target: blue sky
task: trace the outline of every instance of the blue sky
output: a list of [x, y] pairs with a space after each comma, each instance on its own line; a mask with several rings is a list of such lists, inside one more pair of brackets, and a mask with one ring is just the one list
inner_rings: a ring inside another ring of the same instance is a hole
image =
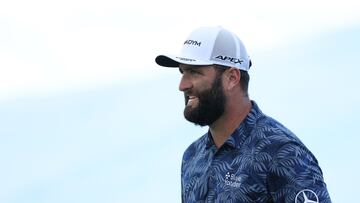
[[[180, 165], [182, 153], [190, 143], [208, 130], [194, 126], [183, 119], [183, 96], [178, 90], [179, 74], [177, 70], [158, 67], [154, 62], [154, 57], [160, 53], [177, 51], [182, 41], [191, 29], [198, 26], [223, 23], [224, 27], [233, 28], [242, 38], [250, 53], [254, 65], [250, 71], [250, 95], [265, 113], [280, 121], [297, 134], [316, 156], [322, 168], [333, 202], [352, 202], [359, 178], [360, 161], [357, 157], [357, 144], [360, 140], [355, 130], [359, 122], [358, 116], [360, 112], [359, 79], [360, 16], [354, 12], [353, 6], [357, 3], [349, 2], [349, 7], [343, 7], [333, 4], [319, 12], [320, 3], [309, 9], [304, 6], [297, 8], [285, 2], [283, 8], [273, 7], [273, 11], [266, 11], [266, 6], [257, 8], [256, 3], [245, 5], [249, 8], [244, 14], [224, 13], [219, 20], [203, 11], [204, 19], [193, 13], [186, 16], [168, 11], [154, 13], [133, 4], [123, 6], [114, 1], [92, 2], [85, 4], [81, 1], [52, 4], [41, 1], [35, 1], [40, 8], [20, 2], [33, 8], [32, 12], [13, 3], [0, 7], [0, 30], [0, 159], [0, 202], [8, 203], [75, 202], [180, 202]], [[176, 21], [176, 26], [165, 22]], [[182, 22], [193, 18], [190, 24]], [[237, 20], [247, 17], [248, 21]], [[210, 10], [216, 9], [209, 5]]]

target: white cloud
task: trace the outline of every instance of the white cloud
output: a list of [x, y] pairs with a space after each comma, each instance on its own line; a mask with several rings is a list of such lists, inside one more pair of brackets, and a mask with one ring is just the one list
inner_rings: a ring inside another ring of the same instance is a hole
[[75, 88], [81, 88], [91, 85], [97, 85], [117, 81], [141, 80], [145, 77], [151, 77], [162, 71], [153, 71], [156, 66], [153, 62], [155, 55], [164, 51], [175, 52], [179, 47], [178, 42], [183, 40], [190, 30], [200, 25], [222, 25], [238, 33], [250, 50], [268, 49], [276, 44], [289, 42], [303, 37], [321, 32], [325, 29], [335, 29], [341, 26], [349, 26], [359, 23], [360, 15], [356, 10], [359, 6], [356, 1], [302, 1], [298, 3], [287, 1], [249, 1], [245, 2], [231, 1], [212, 2], [206, 1], [185, 1], [173, 2], [161, 0], [155, 1], [130, 1], [126, 3], [119, 1], [85, 1], [81, 0], [56, 2], [41, 0], [35, 1], [5, 1], [0, 7], [0, 37], [1, 41], [0, 54], [0, 99], [38, 92], [45, 92]]

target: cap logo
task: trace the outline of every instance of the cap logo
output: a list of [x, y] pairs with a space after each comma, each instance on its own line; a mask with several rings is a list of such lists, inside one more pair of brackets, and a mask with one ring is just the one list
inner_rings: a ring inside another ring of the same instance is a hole
[[244, 61], [237, 58], [235, 58], [227, 56], [225, 56], [219, 55], [214, 58], [219, 59], [224, 61], [228, 61], [232, 63], [237, 64], [237, 63], [242, 64], [243, 61], [244, 63]]
[[198, 46], [201, 46], [201, 42], [200, 42], [193, 40], [187, 40], [183, 43], [186, 44]]
[[175, 57], [183, 61], [185, 61], [192, 62], [197, 60], [191, 59], [190, 59], [182, 57]]

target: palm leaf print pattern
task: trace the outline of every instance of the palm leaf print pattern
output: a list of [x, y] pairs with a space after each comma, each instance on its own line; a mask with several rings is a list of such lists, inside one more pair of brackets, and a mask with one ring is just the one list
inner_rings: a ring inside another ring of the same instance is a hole
[[281, 202], [294, 203], [298, 192], [305, 189], [313, 191], [318, 197], [320, 203], [329, 203], [331, 202], [321, 170], [315, 157], [295, 135], [281, 124], [272, 118], [267, 116], [261, 112], [256, 103], [252, 101], [252, 110], [246, 118], [224, 144], [218, 150], [216, 147], [209, 132], [202, 136], [188, 147], [183, 156], [181, 171], [182, 203], [220, 202], [249, 203], [253, 202], [260, 203]]

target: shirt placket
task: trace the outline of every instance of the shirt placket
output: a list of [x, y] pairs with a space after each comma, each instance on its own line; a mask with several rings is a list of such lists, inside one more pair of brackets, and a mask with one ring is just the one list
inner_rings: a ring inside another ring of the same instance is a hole
[[212, 154], [211, 163], [209, 167], [208, 174], [209, 175], [208, 188], [207, 203], [214, 203], [217, 197], [217, 193], [218, 181], [216, 178], [215, 166], [218, 161], [216, 161], [220, 158], [219, 155], [219, 150], [221, 150], [221, 148], [219, 149], [218, 150], [214, 144], [210, 149]]

